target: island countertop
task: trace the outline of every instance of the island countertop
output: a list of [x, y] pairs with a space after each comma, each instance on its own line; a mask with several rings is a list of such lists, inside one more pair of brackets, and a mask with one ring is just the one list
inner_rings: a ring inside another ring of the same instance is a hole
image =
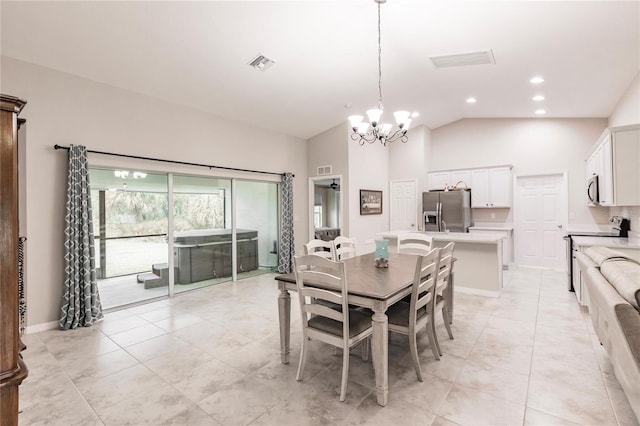
[[[473, 243], [496, 244], [504, 238], [504, 235], [500, 233], [485, 232], [481, 233], [444, 232], [423, 232], [418, 231], [418, 233], [433, 237], [434, 241], [450, 242]], [[413, 233], [416, 231], [387, 231], [376, 234], [379, 237], [386, 239], [395, 240], [399, 234], [403, 234], [411, 232]]]

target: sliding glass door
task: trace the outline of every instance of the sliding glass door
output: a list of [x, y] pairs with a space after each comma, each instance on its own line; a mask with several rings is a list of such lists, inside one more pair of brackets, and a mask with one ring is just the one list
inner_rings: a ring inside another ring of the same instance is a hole
[[138, 302], [168, 295], [169, 282], [168, 269], [168, 249], [166, 237], [168, 228], [168, 216], [167, 175], [123, 169], [119, 170], [91, 168], [90, 175], [97, 275], [102, 304], [105, 309]]
[[175, 293], [232, 280], [232, 242], [231, 181], [227, 179], [174, 175], [173, 180], [174, 221], [173, 245], [175, 268]]
[[[90, 168], [90, 173], [98, 284], [103, 307], [109, 309], [216, 284], [272, 271], [278, 265], [278, 183], [270, 182], [145, 172], [129, 169]], [[173, 274], [170, 273], [169, 250], [172, 250]]]

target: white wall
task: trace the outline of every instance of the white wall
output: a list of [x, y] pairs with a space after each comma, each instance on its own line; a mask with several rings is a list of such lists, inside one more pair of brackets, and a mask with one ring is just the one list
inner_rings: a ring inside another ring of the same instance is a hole
[[620, 99], [614, 108], [608, 120], [608, 127], [613, 127], [640, 123], [640, 71], [631, 83], [629, 87]]
[[430, 147], [431, 130], [425, 126], [422, 125], [415, 128], [410, 129], [407, 134], [409, 139], [407, 143], [395, 142], [389, 145], [389, 178], [391, 181], [398, 180], [416, 179], [417, 185], [416, 218], [422, 218], [421, 193], [428, 190], [428, 162]]
[[[274, 172], [293, 172], [296, 176], [294, 183], [295, 220], [294, 231], [300, 245], [299, 235], [307, 235], [307, 146], [304, 140], [230, 121], [205, 113], [6, 57], [1, 58], [1, 92], [23, 98], [29, 102], [20, 116], [27, 119], [28, 135], [26, 158], [27, 214], [27, 243], [26, 264], [28, 325], [32, 326], [58, 320], [63, 282], [63, 246], [66, 168], [66, 151], [54, 151], [53, 145], [83, 144], [89, 149]], [[166, 164], [136, 160], [123, 161], [115, 157], [90, 155], [89, 162], [93, 165], [132, 167], [148, 170], [172, 171], [206, 175], [232, 176], [224, 171], [190, 167], [172, 167]], [[257, 175], [250, 174], [252, 178], [279, 180], [279, 176]]]
[[[607, 119], [464, 119], [431, 131], [431, 154], [429, 164], [429, 170], [479, 167], [495, 165], [512, 164], [514, 174], [568, 171], [570, 223], [606, 223], [609, 216], [608, 208], [587, 208], [584, 195], [586, 190], [585, 175], [585, 160], [588, 152], [607, 125]], [[478, 220], [482, 212], [474, 209], [474, 220]]]
[[[613, 127], [632, 124], [636, 124], [640, 123], [640, 73], [638, 73], [626, 91], [616, 105], [609, 119], [608, 127]], [[623, 210], [622, 208], [612, 208], [610, 212], [614, 215], [621, 215], [631, 217], [631, 229], [635, 231], [640, 231], [640, 206], [630, 207]], [[638, 165], [640, 166], [640, 157]]]
[[418, 182], [418, 191], [422, 191], [426, 190], [427, 184], [427, 173], [428, 161], [426, 151], [429, 146], [430, 129], [423, 125], [409, 130], [407, 143], [395, 142], [388, 145], [389, 155], [389, 174], [390, 180], [395, 180], [416, 179]]
[[[343, 202], [341, 206], [343, 222], [341, 225], [341, 234], [350, 236], [349, 221], [349, 204], [347, 201], [349, 194], [349, 181], [348, 177], [349, 167], [348, 157], [349, 153], [348, 149], [350, 144], [355, 144], [349, 138], [349, 131], [348, 124], [345, 122], [313, 137], [307, 141], [307, 168], [309, 177], [317, 177], [317, 167], [322, 166], [332, 166], [332, 175], [342, 175], [343, 179], [340, 183]], [[305, 233], [306, 238], [309, 232]]]
[[[372, 252], [376, 249], [374, 243], [368, 241], [376, 239], [376, 233], [389, 231], [389, 149], [378, 142], [361, 146], [357, 142], [350, 141], [348, 148], [349, 167], [348, 172], [349, 190], [348, 194], [349, 212], [348, 220], [349, 224], [349, 237], [356, 238], [358, 254]], [[383, 194], [383, 212], [379, 215], [360, 215], [360, 198], [359, 193], [360, 189], [373, 190], [381, 190]]]

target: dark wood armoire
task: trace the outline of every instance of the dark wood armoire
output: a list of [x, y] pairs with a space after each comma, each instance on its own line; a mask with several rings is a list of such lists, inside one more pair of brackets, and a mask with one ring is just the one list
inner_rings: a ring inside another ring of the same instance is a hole
[[28, 370], [20, 354], [24, 346], [21, 341], [19, 329], [18, 286], [18, 247], [19, 241], [18, 182], [18, 116], [26, 102], [13, 96], [0, 95], [0, 293], [0, 426], [18, 425], [18, 387], [27, 376]]

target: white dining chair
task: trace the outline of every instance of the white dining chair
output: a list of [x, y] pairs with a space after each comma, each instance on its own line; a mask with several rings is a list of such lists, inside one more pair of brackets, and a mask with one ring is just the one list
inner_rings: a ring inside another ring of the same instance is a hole
[[418, 233], [410, 233], [399, 234], [397, 238], [397, 252], [400, 254], [410, 254], [425, 255], [429, 253], [431, 249], [433, 241], [433, 237]]
[[353, 257], [356, 255], [356, 239], [343, 236], [338, 236], [333, 240], [335, 260], [341, 260]]
[[[452, 264], [453, 260], [453, 255], [455, 244], [454, 242], [450, 242], [445, 247], [440, 249], [440, 259], [438, 275], [435, 292], [436, 296], [436, 299], [434, 315], [438, 312], [442, 312], [443, 320], [450, 340], [454, 340], [450, 324], [450, 313], [448, 309], [448, 302], [447, 298], [449, 293], [446, 288], [450, 285]], [[436, 344], [439, 354], [442, 355], [442, 352], [438, 343], [436, 334]], [[432, 324], [435, 336], [435, 320]]]
[[[363, 359], [368, 358], [369, 344], [369, 338], [373, 335], [371, 315], [355, 310], [349, 309], [347, 295], [347, 282], [344, 263], [334, 261], [315, 255], [307, 255], [294, 257], [294, 269], [301, 311], [302, 327], [302, 346], [296, 380], [301, 381], [303, 376], [310, 339], [318, 340], [343, 349], [342, 378], [340, 392], [340, 401], [344, 401], [346, 397], [349, 365], [350, 348], [362, 342], [364, 346], [363, 351]], [[337, 289], [335, 291], [324, 289], [328, 287]], [[313, 282], [315, 286], [308, 286], [308, 282]], [[339, 305], [340, 309], [330, 307]], [[319, 303], [323, 301], [328, 303]]]
[[411, 356], [418, 380], [423, 381], [421, 369], [418, 357], [417, 342], [417, 333], [422, 329], [426, 328], [430, 346], [436, 360], [440, 360], [437, 341], [433, 328], [436, 297], [434, 297], [440, 258], [440, 249], [434, 249], [425, 255], [419, 255], [417, 259], [412, 290], [409, 303], [401, 301], [391, 306], [387, 312], [388, 320], [388, 331], [408, 335]]
[[323, 257], [330, 260], [334, 260], [335, 258], [333, 242], [331, 241], [326, 241], [318, 239], [313, 239], [304, 245], [304, 251], [305, 255], [314, 255]]

